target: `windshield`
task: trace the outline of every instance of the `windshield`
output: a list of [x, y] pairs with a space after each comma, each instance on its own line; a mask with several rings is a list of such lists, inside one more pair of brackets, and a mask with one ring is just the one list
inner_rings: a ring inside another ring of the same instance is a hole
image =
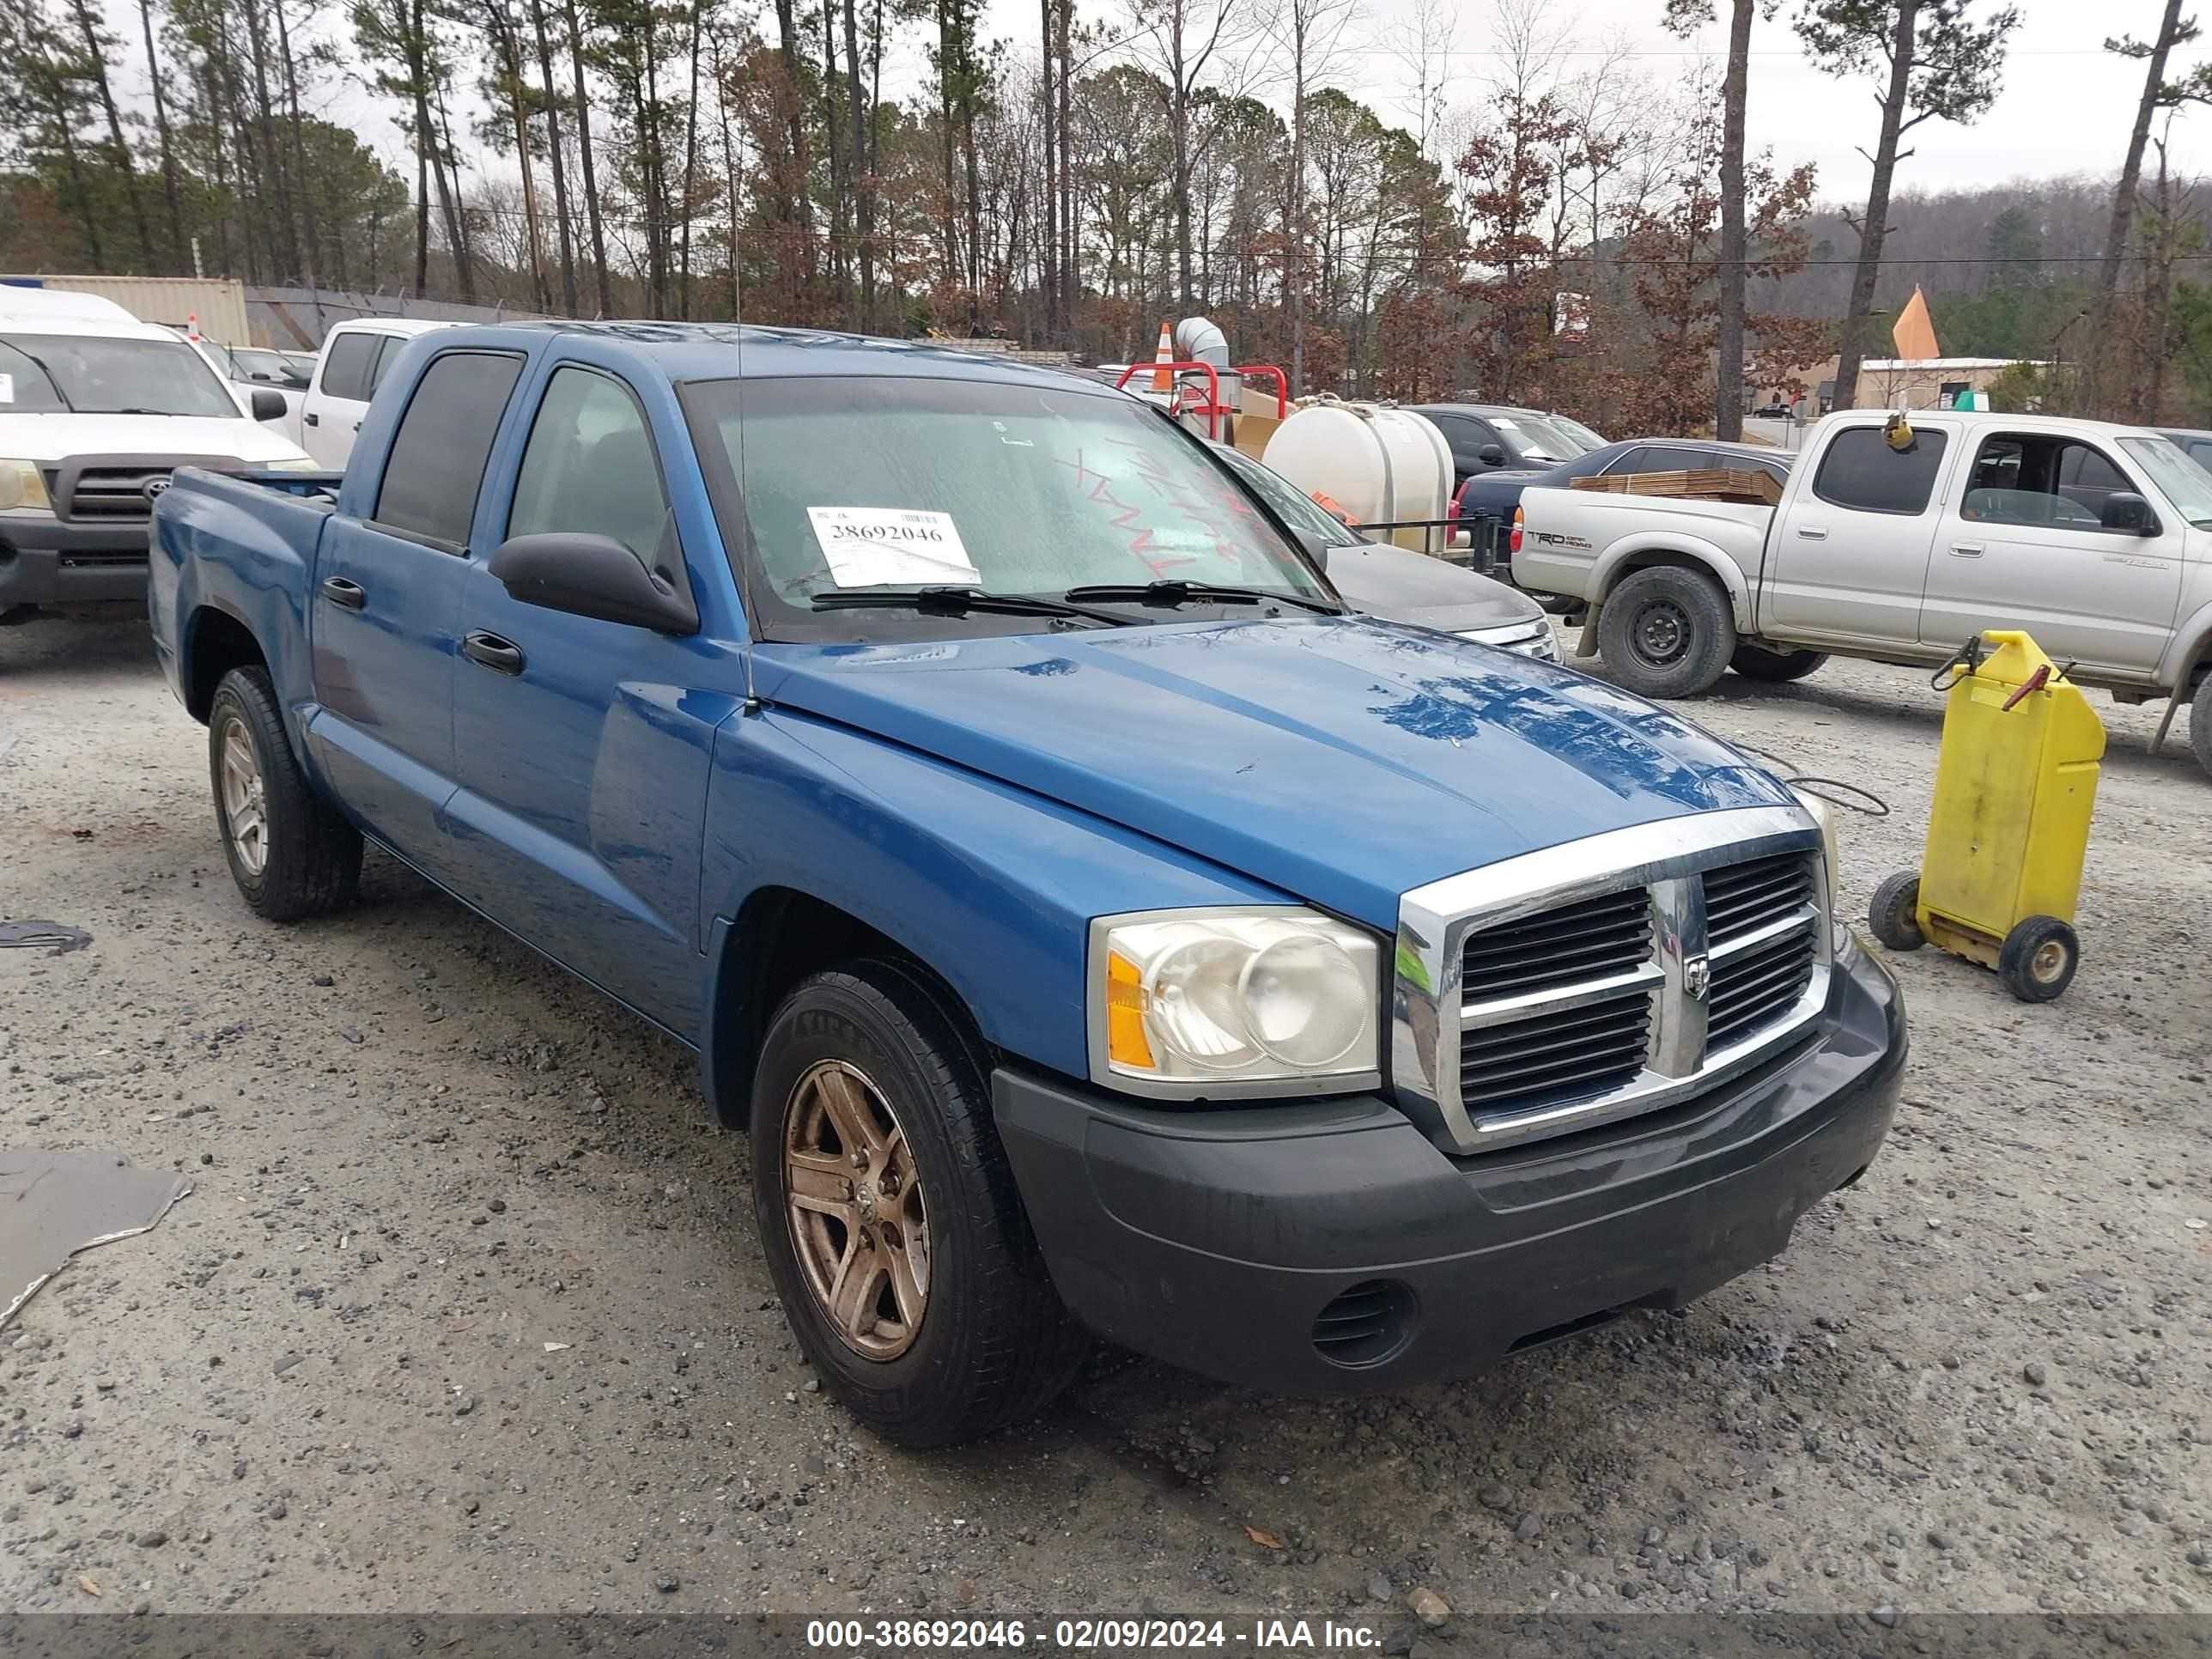
[[1364, 539], [1281, 475], [1241, 452], [1224, 446], [1214, 446], [1214, 453], [1295, 532], [1310, 532], [1328, 546], [1362, 545]]
[[1517, 410], [1510, 416], [1493, 417], [1493, 423], [1515, 433], [1516, 442], [1526, 459], [1560, 462], [1577, 458], [1590, 447], [1553, 422], [1549, 418]]
[[1583, 453], [1605, 446], [1607, 441], [1589, 427], [1557, 412], [1550, 412], [1544, 417], [1550, 425], [1581, 444]]
[[0, 338], [0, 413], [127, 413], [240, 418], [240, 409], [201, 355], [182, 342], [77, 335], [9, 335]]
[[[771, 638], [910, 638], [1047, 624], [976, 613], [954, 618], [902, 610], [816, 611], [817, 595], [947, 586], [1054, 598], [1077, 586], [1175, 580], [1239, 586], [1333, 604], [1334, 596], [1197, 441], [1132, 398], [1053, 386], [892, 376], [830, 376], [692, 382], [682, 392], [702, 456], [722, 459], [741, 489], [717, 500], [727, 544], [743, 550], [747, 600]], [[1236, 612], [1222, 605], [1132, 606], [1130, 621], [1170, 621]], [[743, 526], [728, 522], [741, 500]]]
[[271, 349], [236, 349], [228, 353], [234, 374], [238, 379], [283, 385], [305, 390], [311, 376], [303, 373], [283, 354]]
[[2121, 447], [2146, 471], [2175, 510], [2196, 527], [2212, 528], [2212, 477], [2169, 441], [2162, 438], [2127, 438], [2118, 440]]

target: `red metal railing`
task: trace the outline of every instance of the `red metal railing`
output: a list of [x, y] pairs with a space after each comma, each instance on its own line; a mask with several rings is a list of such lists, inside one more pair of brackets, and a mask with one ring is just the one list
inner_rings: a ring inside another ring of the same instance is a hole
[[1287, 417], [1288, 389], [1287, 377], [1283, 369], [1274, 365], [1255, 364], [1233, 367], [1231, 372], [1247, 379], [1272, 378], [1277, 388], [1278, 402], [1278, 421]]
[[[1219, 417], [1229, 411], [1219, 401], [1219, 376], [1214, 366], [1198, 362], [1133, 363], [1124, 370], [1116, 382], [1117, 389], [1125, 389], [1128, 382], [1139, 374], [1164, 372], [1178, 375], [1184, 373], [1204, 373], [1207, 388], [1206, 416], [1208, 440], [1219, 440]], [[1177, 385], [1176, 413], [1184, 412], [1181, 406], [1182, 387]]]

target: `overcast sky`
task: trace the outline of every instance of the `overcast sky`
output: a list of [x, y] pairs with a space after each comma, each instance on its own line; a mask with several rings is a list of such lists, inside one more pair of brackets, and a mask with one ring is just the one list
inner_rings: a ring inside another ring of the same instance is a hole
[[[2001, 94], [1992, 112], [1971, 127], [1929, 120], [1909, 137], [1916, 153], [1899, 172], [1900, 186], [1922, 189], [1998, 184], [2016, 178], [2118, 171], [2142, 85], [2142, 65], [2103, 51], [2106, 33], [2154, 34], [2162, 9], [2160, 0], [2016, 0], [2025, 18], [2012, 43]], [[1784, 0], [1782, 16], [1754, 25], [1747, 131], [1753, 151], [1770, 146], [1784, 167], [1808, 160], [1817, 163], [1820, 198], [1832, 203], [1863, 202], [1869, 167], [1855, 147], [1873, 143], [1877, 116], [1869, 81], [1833, 81], [1806, 62], [1788, 21], [1802, 0]], [[1701, 57], [1717, 59], [1725, 48], [1725, 32], [1717, 25], [1686, 44], [1658, 27], [1662, 0], [1552, 0], [1551, 10], [1581, 64], [1625, 46], [1638, 67], [1664, 83], [1696, 73]], [[1407, 70], [1388, 41], [1403, 27], [1414, 0], [1363, 0], [1366, 13], [1343, 54], [1340, 83], [1393, 119], [1407, 120]], [[1461, 0], [1447, 97], [1455, 105], [1478, 104], [1499, 61], [1492, 0]], [[325, 112], [357, 127], [411, 178], [405, 135], [389, 119], [390, 109], [351, 86], [326, 94]], [[1023, 55], [1033, 54], [1040, 23], [1037, 0], [986, 0], [987, 29]], [[2196, 109], [2177, 125], [2175, 166], [2185, 175], [2199, 170], [2212, 154], [2212, 109]], [[887, 67], [887, 94], [915, 91], [926, 72], [918, 31], [909, 28], [903, 58]], [[128, 0], [108, 0], [134, 60], [137, 26]], [[1103, 17], [1119, 9], [1120, 0], [1077, 0], [1079, 18]], [[340, 28], [331, 33], [349, 53], [351, 38]], [[1282, 0], [1242, 0], [1246, 6], [1277, 6]], [[773, 13], [763, 4], [763, 29], [773, 32]], [[1280, 107], [1281, 87], [1261, 94]], [[1975, 0], [1978, 11], [1992, 10], [1998, 0]]]

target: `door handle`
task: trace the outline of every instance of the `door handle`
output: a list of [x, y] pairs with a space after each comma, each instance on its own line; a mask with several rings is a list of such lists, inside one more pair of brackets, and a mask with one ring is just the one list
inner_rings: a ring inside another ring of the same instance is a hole
[[512, 643], [495, 635], [477, 629], [465, 635], [462, 643], [463, 654], [481, 665], [506, 675], [519, 676], [523, 671], [526, 661], [524, 653]]
[[325, 580], [320, 586], [323, 597], [332, 603], [348, 610], [361, 611], [366, 606], [367, 592], [360, 585], [343, 577], [332, 577]]
[[319, 427], [320, 423], [319, 414], [312, 412], [308, 412], [304, 415], [303, 418], [305, 425], [308, 427]]
[[1954, 544], [1949, 550], [1954, 556], [1978, 558], [1983, 556], [1985, 550], [1983, 544]]
[[1828, 533], [1825, 527], [1804, 526], [1800, 525], [1796, 529], [1796, 534], [1800, 538], [1810, 540], [1825, 540]]

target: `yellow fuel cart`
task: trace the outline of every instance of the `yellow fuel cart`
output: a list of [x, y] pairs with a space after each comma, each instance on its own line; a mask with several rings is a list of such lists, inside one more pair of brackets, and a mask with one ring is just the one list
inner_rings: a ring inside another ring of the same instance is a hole
[[1908, 951], [1931, 941], [1948, 951], [1993, 968], [2016, 997], [2035, 1002], [2053, 1000], [2065, 991], [2077, 968], [2079, 944], [2073, 926], [2106, 735], [2084, 696], [2023, 631], [1992, 629], [1971, 641], [1935, 678], [1948, 700], [1922, 868], [1891, 876], [1877, 887], [1869, 911], [1871, 931], [1887, 947]]

